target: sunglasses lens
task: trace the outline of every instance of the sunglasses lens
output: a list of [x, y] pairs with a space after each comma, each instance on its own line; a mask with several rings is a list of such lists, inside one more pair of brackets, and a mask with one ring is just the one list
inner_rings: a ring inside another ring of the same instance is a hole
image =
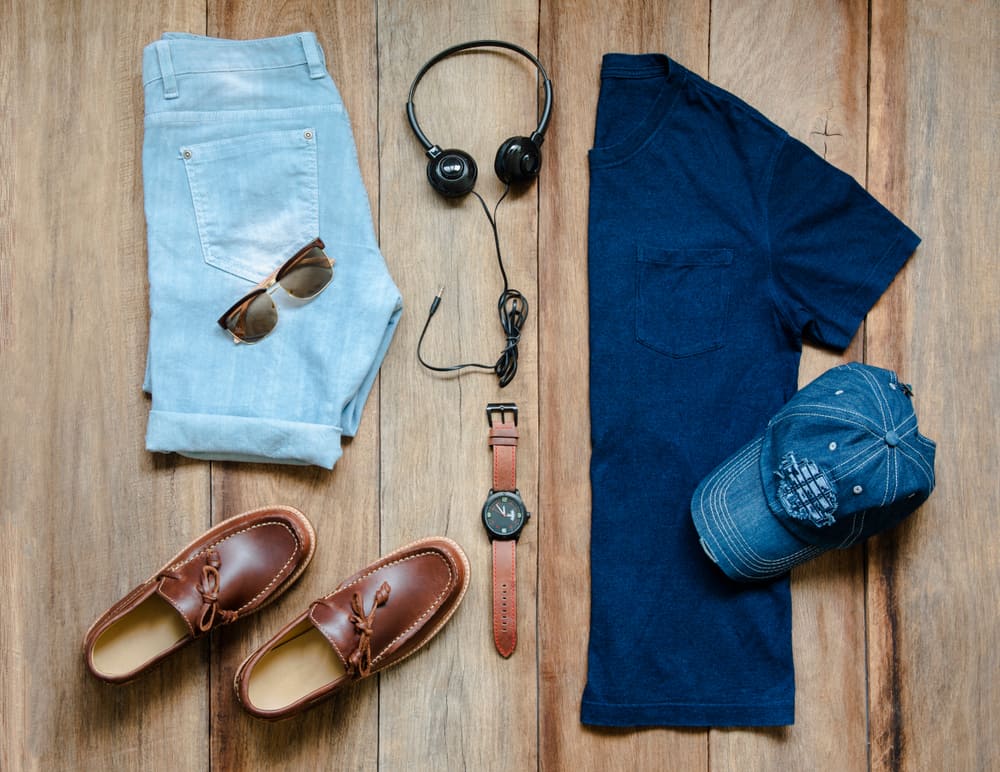
[[315, 247], [281, 272], [277, 278], [278, 283], [289, 294], [300, 299], [308, 299], [313, 297], [323, 290], [332, 280], [333, 272], [331, 261], [321, 249]]
[[278, 315], [277, 310], [270, 296], [265, 292], [261, 292], [245, 303], [237, 307], [229, 316], [226, 321], [227, 329], [236, 337], [245, 342], [252, 343], [260, 340], [272, 331], [277, 323]]

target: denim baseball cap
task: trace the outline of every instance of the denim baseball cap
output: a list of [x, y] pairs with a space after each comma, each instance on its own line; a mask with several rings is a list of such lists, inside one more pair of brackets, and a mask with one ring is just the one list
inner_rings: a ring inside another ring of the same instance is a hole
[[935, 443], [919, 433], [909, 385], [899, 382], [894, 372], [860, 363], [851, 363], [832, 368], [802, 389], [769, 421], [765, 431], [704, 478], [692, 497], [692, 516], [704, 550], [734, 581], [754, 581], [776, 577], [830, 549], [845, 548], [897, 524], [926, 501], [934, 486]]

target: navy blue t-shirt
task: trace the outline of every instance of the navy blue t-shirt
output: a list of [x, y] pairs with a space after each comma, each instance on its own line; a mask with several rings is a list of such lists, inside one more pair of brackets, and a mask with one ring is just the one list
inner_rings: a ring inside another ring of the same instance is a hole
[[599, 725], [745, 726], [793, 724], [794, 695], [788, 579], [761, 586], [732, 583], [701, 551], [688, 507], [700, 479], [764, 428], [768, 419], [794, 394], [803, 338], [841, 350], [848, 345], [864, 316], [917, 246], [920, 239], [856, 183], [746, 104], [661, 55], [605, 55], [593, 148], [590, 152], [589, 264], [592, 446], [592, 600], [588, 676], [581, 721]]

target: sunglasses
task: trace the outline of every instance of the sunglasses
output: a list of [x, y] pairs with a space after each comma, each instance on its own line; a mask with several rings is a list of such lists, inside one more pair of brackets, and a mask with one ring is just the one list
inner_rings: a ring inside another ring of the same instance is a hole
[[324, 290], [332, 281], [334, 260], [325, 254], [323, 241], [318, 238], [305, 246], [250, 292], [239, 300], [218, 319], [218, 324], [232, 335], [235, 343], [256, 343], [274, 330], [278, 320], [278, 310], [270, 296], [270, 291], [279, 286], [292, 296], [301, 300], [312, 299]]

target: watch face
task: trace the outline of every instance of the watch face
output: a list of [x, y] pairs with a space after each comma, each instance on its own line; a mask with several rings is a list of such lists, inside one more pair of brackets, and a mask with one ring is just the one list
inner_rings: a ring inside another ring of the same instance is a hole
[[494, 538], [503, 539], [511, 539], [516, 537], [523, 527], [528, 516], [525, 506], [517, 494], [509, 491], [501, 491], [490, 494], [483, 508], [483, 523]]

